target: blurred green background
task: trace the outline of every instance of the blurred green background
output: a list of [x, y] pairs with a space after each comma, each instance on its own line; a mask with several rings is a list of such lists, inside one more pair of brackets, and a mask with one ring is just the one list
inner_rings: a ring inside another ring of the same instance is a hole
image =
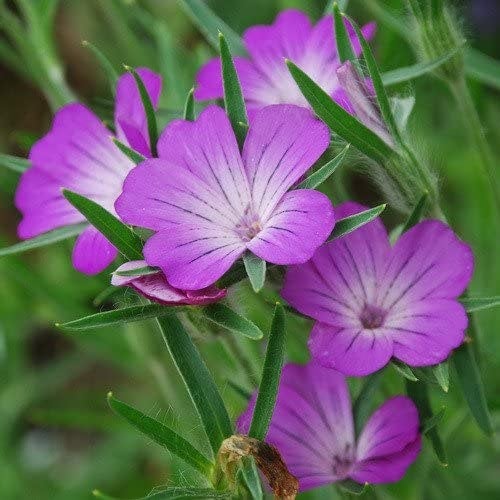
[[[188, 467], [123, 423], [107, 407], [105, 395], [111, 388], [117, 396], [177, 429], [202, 449], [207, 446], [194, 410], [159, 335], [151, 322], [71, 336], [57, 331], [53, 324], [130, 302], [134, 295], [125, 291], [97, 305], [93, 301], [109, 284], [109, 273], [90, 278], [77, 273], [70, 265], [70, 241], [29, 253], [0, 259], [0, 499], [91, 499], [93, 487], [123, 498], [141, 497], [158, 484], [191, 485], [200, 480]], [[28, 30], [39, 50], [59, 55], [69, 88], [47, 91], [43, 77], [32, 77], [30, 52], [11, 58], [7, 49], [10, 15], [18, 16], [18, 2], [2, 2], [1, 26], [0, 61], [0, 151], [26, 157], [31, 144], [49, 129], [53, 107], [71, 91], [106, 119], [112, 115], [111, 99], [105, 76], [92, 53], [81, 45], [82, 39], [94, 43], [115, 65], [148, 66], [162, 73], [165, 82], [159, 115], [163, 125], [179, 113], [199, 65], [214, 53], [175, 0], [124, 1], [116, 0], [62, 0], [58, 2], [40, 1], [57, 7], [55, 14], [54, 47]], [[416, 105], [410, 123], [414, 142], [439, 176], [444, 211], [457, 232], [475, 248], [476, 268], [472, 294], [500, 295], [500, 223], [493, 213], [475, 154], [454, 100], [440, 80], [426, 75], [410, 85], [402, 85], [394, 92], [405, 95], [415, 93]], [[367, 497], [386, 499], [479, 499], [500, 498], [500, 436], [484, 437], [471, 418], [454, 379], [448, 395], [433, 387], [433, 408], [447, 407], [440, 429], [447, 449], [449, 466], [440, 465], [427, 441], [421, 456], [402, 482], [367, 493]], [[209, 331], [207, 325], [199, 324], [192, 331], [234, 417], [245, 407], [245, 400], [228, 383], [229, 379], [251, 391], [252, 381], [247, 372], [259, 373], [265, 345], [232, 337], [226, 332]], [[379, 28], [373, 44], [382, 71], [416, 62], [415, 50], [387, 20], [387, 13], [397, 16], [410, 31], [403, 1], [350, 0], [348, 12], [360, 23], [375, 19]], [[320, 0], [214, 0], [208, 3], [237, 33], [254, 24], [271, 22], [281, 9], [291, 7], [301, 8], [317, 20], [327, 3]], [[500, 58], [500, 6], [496, 0], [473, 0], [455, 4], [465, 34], [473, 46], [493, 57]], [[500, 430], [500, 315], [498, 311], [479, 312], [481, 367], [496, 431]], [[490, 143], [498, 159], [500, 139], [499, 91], [473, 81], [469, 83]], [[12, 203], [18, 175], [0, 167], [0, 247], [15, 243], [19, 216]], [[342, 168], [343, 191], [334, 186], [341, 178], [334, 178], [327, 190], [371, 204], [383, 201], [354, 158]], [[242, 284], [230, 296], [235, 307], [245, 312], [266, 331], [269, 325], [271, 308]], [[308, 322], [295, 319], [289, 321], [289, 360], [305, 361]], [[404, 390], [403, 380], [395, 371], [387, 368], [379, 400]], [[303, 498], [335, 498], [339, 494], [331, 487]], [[403, 217], [390, 209], [383, 215], [390, 226], [400, 222]], [[360, 382], [352, 381], [354, 392]]]

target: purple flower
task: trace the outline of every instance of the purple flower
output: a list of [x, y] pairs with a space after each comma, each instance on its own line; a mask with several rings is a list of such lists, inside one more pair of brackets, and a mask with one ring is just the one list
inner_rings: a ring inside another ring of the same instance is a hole
[[[235, 57], [234, 59], [249, 114], [251, 118], [255, 111], [270, 104], [286, 103], [310, 107], [289, 72], [284, 59], [291, 60], [304, 71], [334, 99], [344, 106], [347, 101], [345, 94], [339, 86], [336, 71], [340, 64], [335, 45], [332, 16], [325, 16], [313, 27], [307, 16], [298, 10], [286, 10], [279, 14], [271, 26], [254, 26], [244, 31], [243, 40], [250, 57]], [[209, 61], [198, 73], [195, 97], [199, 100], [215, 99], [223, 97], [220, 59], [216, 58]], [[372, 23], [363, 27], [362, 32], [366, 38], [372, 38], [376, 26]], [[360, 54], [360, 46], [355, 36], [352, 27], [348, 25], [355, 53]]]
[[201, 289], [211, 285], [247, 250], [267, 261], [277, 264], [305, 263], [329, 235], [334, 225], [333, 207], [325, 195], [313, 190], [303, 189], [289, 190], [328, 147], [329, 130], [306, 109], [291, 105], [271, 106], [258, 112], [250, 128], [241, 154], [226, 113], [212, 104], [194, 122], [175, 120], [168, 125], [158, 143], [159, 159], [146, 160], [129, 174], [114, 208], [125, 222], [150, 229], [156, 232], [147, 242], [144, 249], [145, 260], [151, 265], [160, 267], [172, 286], [185, 290]]
[[[15, 202], [23, 217], [18, 229], [19, 237], [23, 239], [31, 238], [53, 229], [85, 221], [84, 217], [62, 196], [61, 188], [66, 188], [92, 199], [114, 214], [114, 202], [120, 193], [123, 181], [130, 170], [136, 165], [118, 149], [111, 139], [111, 134], [98, 117], [82, 104], [74, 103], [65, 106], [56, 113], [51, 130], [32, 147], [30, 154], [31, 167], [22, 176], [16, 194]], [[151, 156], [145, 115], [139, 93], [134, 80], [130, 74], [125, 74], [118, 81], [116, 95], [115, 126], [119, 140], [147, 156]], [[101, 233], [91, 226], [86, 229], [78, 236], [73, 251], [73, 265], [77, 270], [86, 274], [95, 274], [107, 267], [116, 258], [117, 250]], [[161, 87], [161, 77], [147, 68], [138, 70], [154, 104], [158, 103]]]
[[[469, 246], [459, 240], [449, 227], [437, 220], [425, 220], [404, 233], [392, 248], [382, 222], [377, 219], [355, 231], [320, 247], [310, 261], [302, 265], [289, 267], [281, 294], [294, 308], [316, 320], [309, 341], [309, 348], [314, 358], [324, 366], [336, 369], [347, 375], [364, 375], [374, 372], [384, 366], [392, 356], [411, 366], [423, 366], [436, 364], [447, 358], [451, 351], [463, 342], [467, 321], [465, 310], [456, 299], [465, 289], [471, 278], [473, 270], [473, 255]], [[336, 208], [336, 217], [343, 218], [365, 209], [354, 203], [345, 203]]]
[[161, 271], [154, 274], [139, 276], [120, 276], [117, 272], [129, 271], [147, 266], [146, 261], [132, 261], [123, 264], [113, 273], [111, 283], [115, 286], [127, 286], [132, 288], [145, 297], [155, 302], [166, 305], [203, 305], [215, 302], [225, 297], [226, 291], [213, 286], [201, 290], [187, 291], [174, 288], [170, 285]]
[[[313, 362], [303, 366], [288, 363], [283, 370], [276, 404], [266, 440], [278, 449], [291, 473], [297, 477], [302, 491], [347, 479], [351, 479], [360, 483], [386, 483], [400, 480], [411, 463], [415, 461], [421, 449], [418, 412], [413, 402], [407, 397], [397, 396], [388, 400], [371, 415], [360, 435], [356, 438], [354, 430], [352, 410], [348, 388], [344, 377], [334, 370], [324, 368]], [[253, 395], [247, 408], [238, 421], [238, 431], [248, 433], [257, 395]]]

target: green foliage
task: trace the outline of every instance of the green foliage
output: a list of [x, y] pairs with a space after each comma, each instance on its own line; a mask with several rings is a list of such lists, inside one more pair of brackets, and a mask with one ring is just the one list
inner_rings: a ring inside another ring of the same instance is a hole
[[361, 227], [377, 218], [386, 208], [386, 204], [383, 204], [376, 207], [363, 211], [351, 216], [338, 220], [329, 238], [329, 241], [333, 239], [339, 238]]
[[246, 252], [243, 256], [244, 267], [254, 291], [257, 293], [263, 288], [265, 282], [266, 272], [266, 262], [262, 259], [250, 252]]

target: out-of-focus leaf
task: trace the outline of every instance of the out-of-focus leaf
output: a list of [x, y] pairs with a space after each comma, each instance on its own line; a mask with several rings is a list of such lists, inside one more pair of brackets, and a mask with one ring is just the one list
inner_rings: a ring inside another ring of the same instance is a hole
[[430, 418], [423, 422], [421, 426], [421, 431], [423, 434], [427, 434], [439, 424], [442, 420], [444, 416], [446, 408], [444, 407], [435, 414]]
[[146, 159], [144, 156], [120, 141], [114, 136], [112, 139], [114, 143], [120, 150], [123, 153], [135, 164], [137, 165]]
[[471, 78], [479, 81], [500, 91], [500, 62], [497, 60], [490, 57], [475, 49], [469, 48], [465, 51], [464, 56], [465, 70], [467, 75]]
[[98, 61], [103, 71], [106, 76], [112, 95], [116, 94], [115, 93], [116, 85], [119, 75], [112, 64], [109, 60], [96, 46], [91, 43], [87, 41], [83, 41], [82, 45], [90, 50], [94, 55]]
[[387, 144], [376, 134], [340, 106], [320, 87], [305, 73], [292, 62], [287, 60], [287, 64], [291, 74], [306, 99], [320, 119], [321, 119], [327, 124], [331, 131], [337, 134], [370, 158], [382, 164], [390, 157], [395, 154], [393, 149]]
[[449, 368], [448, 361], [445, 361], [433, 367], [433, 373], [439, 385], [444, 392], [448, 392], [449, 388]]
[[119, 293], [123, 293], [125, 289], [124, 287], [123, 287], [110, 286], [106, 288], [95, 297], [93, 301], [93, 306], [98, 307], [108, 300], [114, 295]]
[[419, 223], [425, 211], [428, 200], [428, 192], [424, 192], [411, 213], [402, 229], [402, 233], [406, 232], [414, 226]]
[[356, 64], [357, 59], [351, 44], [351, 40], [346, 28], [339, 5], [335, 2], [333, 5], [334, 29], [337, 51], [337, 53], [341, 62], [350, 61]]
[[341, 12], [345, 12], [348, 6], [349, 2], [349, 0], [328, 0], [326, 4], [325, 8], [323, 12], [323, 15], [327, 15], [331, 14], [332, 10], [334, 4], [337, 3]]
[[205, 306], [203, 309], [203, 313], [205, 317], [220, 326], [234, 333], [239, 334], [254, 340], [260, 340], [263, 336], [262, 331], [252, 322], [243, 316], [240, 315], [225, 305], [220, 303], [216, 303]]
[[243, 256], [243, 261], [245, 269], [253, 289], [257, 294], [263, 287], [265, 282], [266, 270], [266, 262], [262, 259], [250, 252], [246, 252]]
[[16, 254], [42, 247], [77, 236], [79, 234], [88, 227], [88, 223], [81, 223], [56, 229], [25, 241], [0, 249], [0, 257]]
[[194, 121], [196, 117], [195, 118], [194, 97], [194, 88], [192, 88], [189, 92], [187, 96], [184, 108], [184, 119], [190, 121]]
[[283, 363], [285, 347], [286, 332], [285, 319], [285, 313], [283, 308], [280, 303], [276, 304], [270, 332], [268, 345], [264, 362], [259, 390], [248, 435], [261, 441], [265, 440], [270, 422], [274, 411], [279, 385]]
[[216, 385], [199, 352], [178, 318], [173, 315], [162, 317], [157, 320], [164, 339], [174, 362], [184, 382], [199, 415], [214, 454], [218, 453], [221, 444], [224, 439], [232, 435], [233, 428], [228, 414]]
[[347, 145], [340, 153], [324, 165], [317, 170], [311, 174], [303, 181], [297, 186], [297, 189], [315, 189], [329, 178], [336, 170], [342, 163], [346, 156], [349, 149], [350, 145]]
[[[223, 498], [231, 498], [231, 493], [205, 488], [194, 488], [172, 487], [168, 487], [163, 489], [158, 489], [146, 496], [134, 500], [199, 500]], [[105, 500], [123, 500], [115, 497], [111, 497], [104, 494], [97, 490], [93, 490], [93, 495], [98, 498]]]
[[390, 97], [391, 108], [397, 125], [399, 129], [402, 133], [406, 130], [407, 124], [415, 104], [415, 97], [411, 95], [404, 97]]
[[208, 41], [215, 49], [219, 48], [218, 32], [222, 33], [226, 39], [233, 55], [246, 55], [246, 50], [240, 36], [215, 14], [206, 4], [203, 0], [180, 0], [180, 5], [186, 13], [196, 25]]
[[115, 398], [111, 392], [107, 397], [108, 403], [112, 410], [123, 418], [138, 430], [160, 445], [164, 447], [190, 465], [204, 475], [208, 476], [213, 469], [214, 465], [200, 452], [189, 442], [174, 431], [160, 422], [146, 415], [138, 410]]
[[248, 126], [248, 122], [245, 104], [239, 80], [233, 60], [227, 43], [222, 33], [219, 33], [220, 52], [222, 67], [222, 77], [223, 83], [225, 108], [240, 147], [242, 147], [246, 134]]
[[355, 427], [356, 435], [359, 435], [364, 424], [367, 419], [371, 409], [374, 396], [377, 392], [381, 382], [383, 371], [381, 370], [372, 374], [365, 379], [359, 393], [354, 402], [353, 407], [353, 416]]
[[[459, 299], [462, 304], [465, 308], [468, 313], [482, 310], [500, 306], [500, 296], [486, 297], [471, 297], [463, 297]], [[1, 250], [0, 253], [1, 256]]]
[[383, 204], [337, 221], [328, 241], [341, 237], [349, 233], [370, 222], [383, 212], [386, 207], [386, 204]]
[[418, 379], [410, 368], [405, 364], [396, 360], [393, 360], [391, 364], [403, 377], [407, 379], [415, 382], [419, 380]]
[[357, 496], [364, 494], [368, 488], [368, 484], [361, 484], [349, 479], [346, 479], [335, 483], [337, 486], [349, 494]]
[[29, 168], [31, 164], [28, 159], [18, 157], [6, 154], [0, 153], [0, 165], [5, 167], [17, 173], [21, 174]]
[[229, 387], [230, 387], [239, 395], [247, 402], [250, 398], [252, 394], [244, 388], [242, 387], [238, 384], [231, 380], [226, 381]]
[[143, 243], [139, 236], [133, 232], [131, 228], [124, 224], [100, 205], [85, 197], [69, 190], [63, 189], [63, 194], [68, 201], [99, 231], [126, 257], [130, 260], [139, 260], [143, 259], [142, 252]]

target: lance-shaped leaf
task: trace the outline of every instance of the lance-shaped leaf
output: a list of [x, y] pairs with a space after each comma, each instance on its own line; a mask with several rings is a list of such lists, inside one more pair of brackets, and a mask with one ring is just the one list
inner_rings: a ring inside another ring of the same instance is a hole
[[424, 192], [423, 194], [415, 206], [412, 212], [408, 218], [404, 226], [403, 225], [402, 234], [410, 229], [415, 225], [419, 223], [426, 209], [428, 200], [428, 192]]
[[357, 397], [356, 398], [353, 405], [353, 416], [355, 427], [356, 435], [359, 435], [372, 409], [373, 399], [379, 388], [382, 378], [383, 370], [380, 370], [372, 374], [364, 379], [364, 382]]
[[[413, 400], [419, 411], [420, 421], [422, 426], [431, 419], [434, 417], [430, 402], [426, 383], [422, 381], [414, 382], [406, 380], [406, 390], [409, 397]], [[434, 426], [428, 430], [426, 435], [431, 441], [435, 454], [442, 465], [447, 465], [447, 459], [443, 444], [436, 426]]]
[[[482, 310], [500, 306], [500, 296], [486, 297], [471, 297], [463, 297], [459, 299], [462, 304], [465, 308], [468, 313]], [[0, 253], [1, 256], [1, 250]]]
[[69, 202], [98, 230], [129, 260], [142, 260], [142, 249], [143, 243], [139, 236], [132, 231], [131, 228], [124, 224], [100, 205], [85, 197], [69, 190], [63, 189], [62, 193]]
[[252, 322], [243, 316], [240, 315], [225, 305], [220, 303], [215, 303], [204, 307], [202, 310], [205, 317], [214, 323], [234, 333], [240, 334], [257, 341], [263, 337], [263, 332]]
[[254, 457], [246, 457], [242, 459], [240, 471], [242, 478], [246, 485], [248, 489], [251, 496], [252, 500], [261, 500], [264, 498], [263, 495], [262, 487], [257, 467], [253, 458]]
[[341, 11], [338, 4], [334, 2], [333, 6], [334, 28], [337, 51], [339, 58], [341, 62], [350, 61], [355, 62], [357, 59], [352, 47], [351, 40], [344, 22]]
[[328, 241], [345, 235], [372, 221], [384, 211], [387, 205], [386, 204], [382, 204], [375, 207], [358, 213], [354, 215], [341, 219], [337, 221]]
[[376, 134], [340, 106], [320, 87], [305, 73], [292, 62], [287, 60], [288, 68], [299, 88], [306, 99], [320, 119], [326, 123], [332, 132], [337, 134], [370, 158], [380, 163], [384, 163], [389, 157], [395, 154], [394, 150]]
[[0, 249], [0, 257], [16, 254], [53, 244], [76, 236], [89, 226], [87, 223], [81, 223], [56, 229], [25, 241]]
[[336, 170], [342, 163], [346, 156], [350, 146], [349, 143], [340, 153], [324, 165], [317, 170], [311, 174], [303, 181], [297, 186], [297, 189], [315, 189], [329, 178]]
[[143, 276], [160, 273], [161, 271], [159, 268], [150, 266], [145, 266], [143, 267], [130, 269], [130, 270], [115, 271], [114, 275], [115, 274], [119, 276], [131, 277], [132, 276]]
[[200, 452], [189, 442], [167, 426], [123, 402], [115, 398], [111, 392], [107, 397], [108, 403], [112, 410], [127, 421], [138, 430], [160, 445], [164, 447], [190, 465], [201, 473], [206, 476], [210, 475], [214, 465]]
[[245, 104], [239, 80], [233, 60], [227, 43], [222, 33], [219, 33], [220, 52], [222, 68], [222, 77], [224, 92], [224, 100], [226, 112], [228, 116], [240, 146], [242, 146], [245, 138], [248, 127], [248, 122]]
[[365, 493], [369, 487], [368, 484], [361, 484], [351, 480], [347, 479], [337, 482], [336, 484], [340, 489], [344, 491], [350, 495], [359, 496]]
[[467, 76], [498, 90], [500, 90], [500, 63], [499, 61], [488, 56], [475, 49], [469, 48], [464, 52], [465, 69]]
[[444, 392], [448, 392], [449, 388], [449, 365], [447, 360], [433, 367], [432, 371], [437, 382]]
[[248, 276], [253, 289], [257, 294], [263, 287], [265, 282], [266, 270], [266, 262], [262, 259], [250, 252], [246, 252], [243, 256], [243, 261], [245, 270]]
[[145, 158], [145, 157], [133, 149], [123, 143], [116, 138], [114, 136], [112, 139], [115, 144], [131, 161], [137, 165], [146, 159]]
[[246, 50], [240, 36], [215, 14], [206, 4], [203, 0], [180, 0], [180, 4], [183, 9], [195, 24], [211, 45], [217, 50], [219, 46], [218, 33], [223, 33], [234, 55], [246, 55]]
[[0, 165], [5, 167], [17, 173], [21, 174], [25, 171], [30, 167], [30, 161], [27, 159], [1, 153], [0, 154]]
[[146, 116], [147, 122], [148, 132], [151, 150], [153, 157], [157, 156], [157, 151], [158, 131], [155, 110], [148, 92], [141, 78], [135, 70], [129, 67], [124, 68], [131, 73], [137, 85], [139, 92]]
[[445, 412], [445, 407], [444, 407], [435, 414], [430, 418], [423, 422], [421, 426], [421, 431], [423, 434], [427, 434], [439, 424], [442, 420], [444, 416]]
[[332, 10], [334, 4], [337, 3], [341, 12], [347, 11], [346, 10], [349, 3], [349, 0], [328, 0], [324, 9], [323, 14], [324, 16], [327, 15], [331, 14]]
[[410, 368], [405, 364], [394, 359], [393, 361], [392, 359], [392, 365], [396, 370], [399, 373], [405, 378], [414, 382], [418, 381], [418, 379]]
[[274, 410], [283, 363], [285, 346], [286, 331], [285, 324], [285, 315], [283, 307], [277, 302], [275, 309], [270, 332], [268, 345], [265, 358], [259, 390], [248, 435], [261, 441], [265, 439]]
[[166, 315], [173, 314], [183, 308], [182, 306], [170, 307], [158, 304], [146, 304], [148, 305], [133, 306], [109, 311], [101, 312], [61, 324], [57, 323], [55, 325], [65, 331], [72, 332], [84, 331], [102, 328], [114, 325], [127, 323], [146, 320]]
[[87, 41], [83, 41], [82, 45], [87, 48], [93, 53], [106, 76], [112, 95], [115, 95], [116, 85], [119, 77], [117, 71], [109, 60], [96, 46], [91, 43]]
[[218, 452], [222, 441], [233, 433], [232, 424], [219, 392], [211, 375], [198, 351], [179, 319], [172, 315], [163, 317], [157, 320], [164, 339], [174, 362], [184, 382], [201, 420], [212, 449], [215, 456]]
[[[164, 488], [156, 488], [147, 496], [135, 499], [136, 500], [203, 500], [224, 498], [228, 499], [232, 497], [231, 493], [205, 488], [194, 488], [172, 487], [166, 487]], [[106, 495], [98, 490], [94, 490], [93, 495], [98, 498], [104, 500], [124, 500]]]
[[184, 109], [183, 115], [185, 120], [192, 121], [194, 121], [196, 117], [195, 116], [194, 95], [194, 88], [192, 88], [189, 92], [186, 99]]

